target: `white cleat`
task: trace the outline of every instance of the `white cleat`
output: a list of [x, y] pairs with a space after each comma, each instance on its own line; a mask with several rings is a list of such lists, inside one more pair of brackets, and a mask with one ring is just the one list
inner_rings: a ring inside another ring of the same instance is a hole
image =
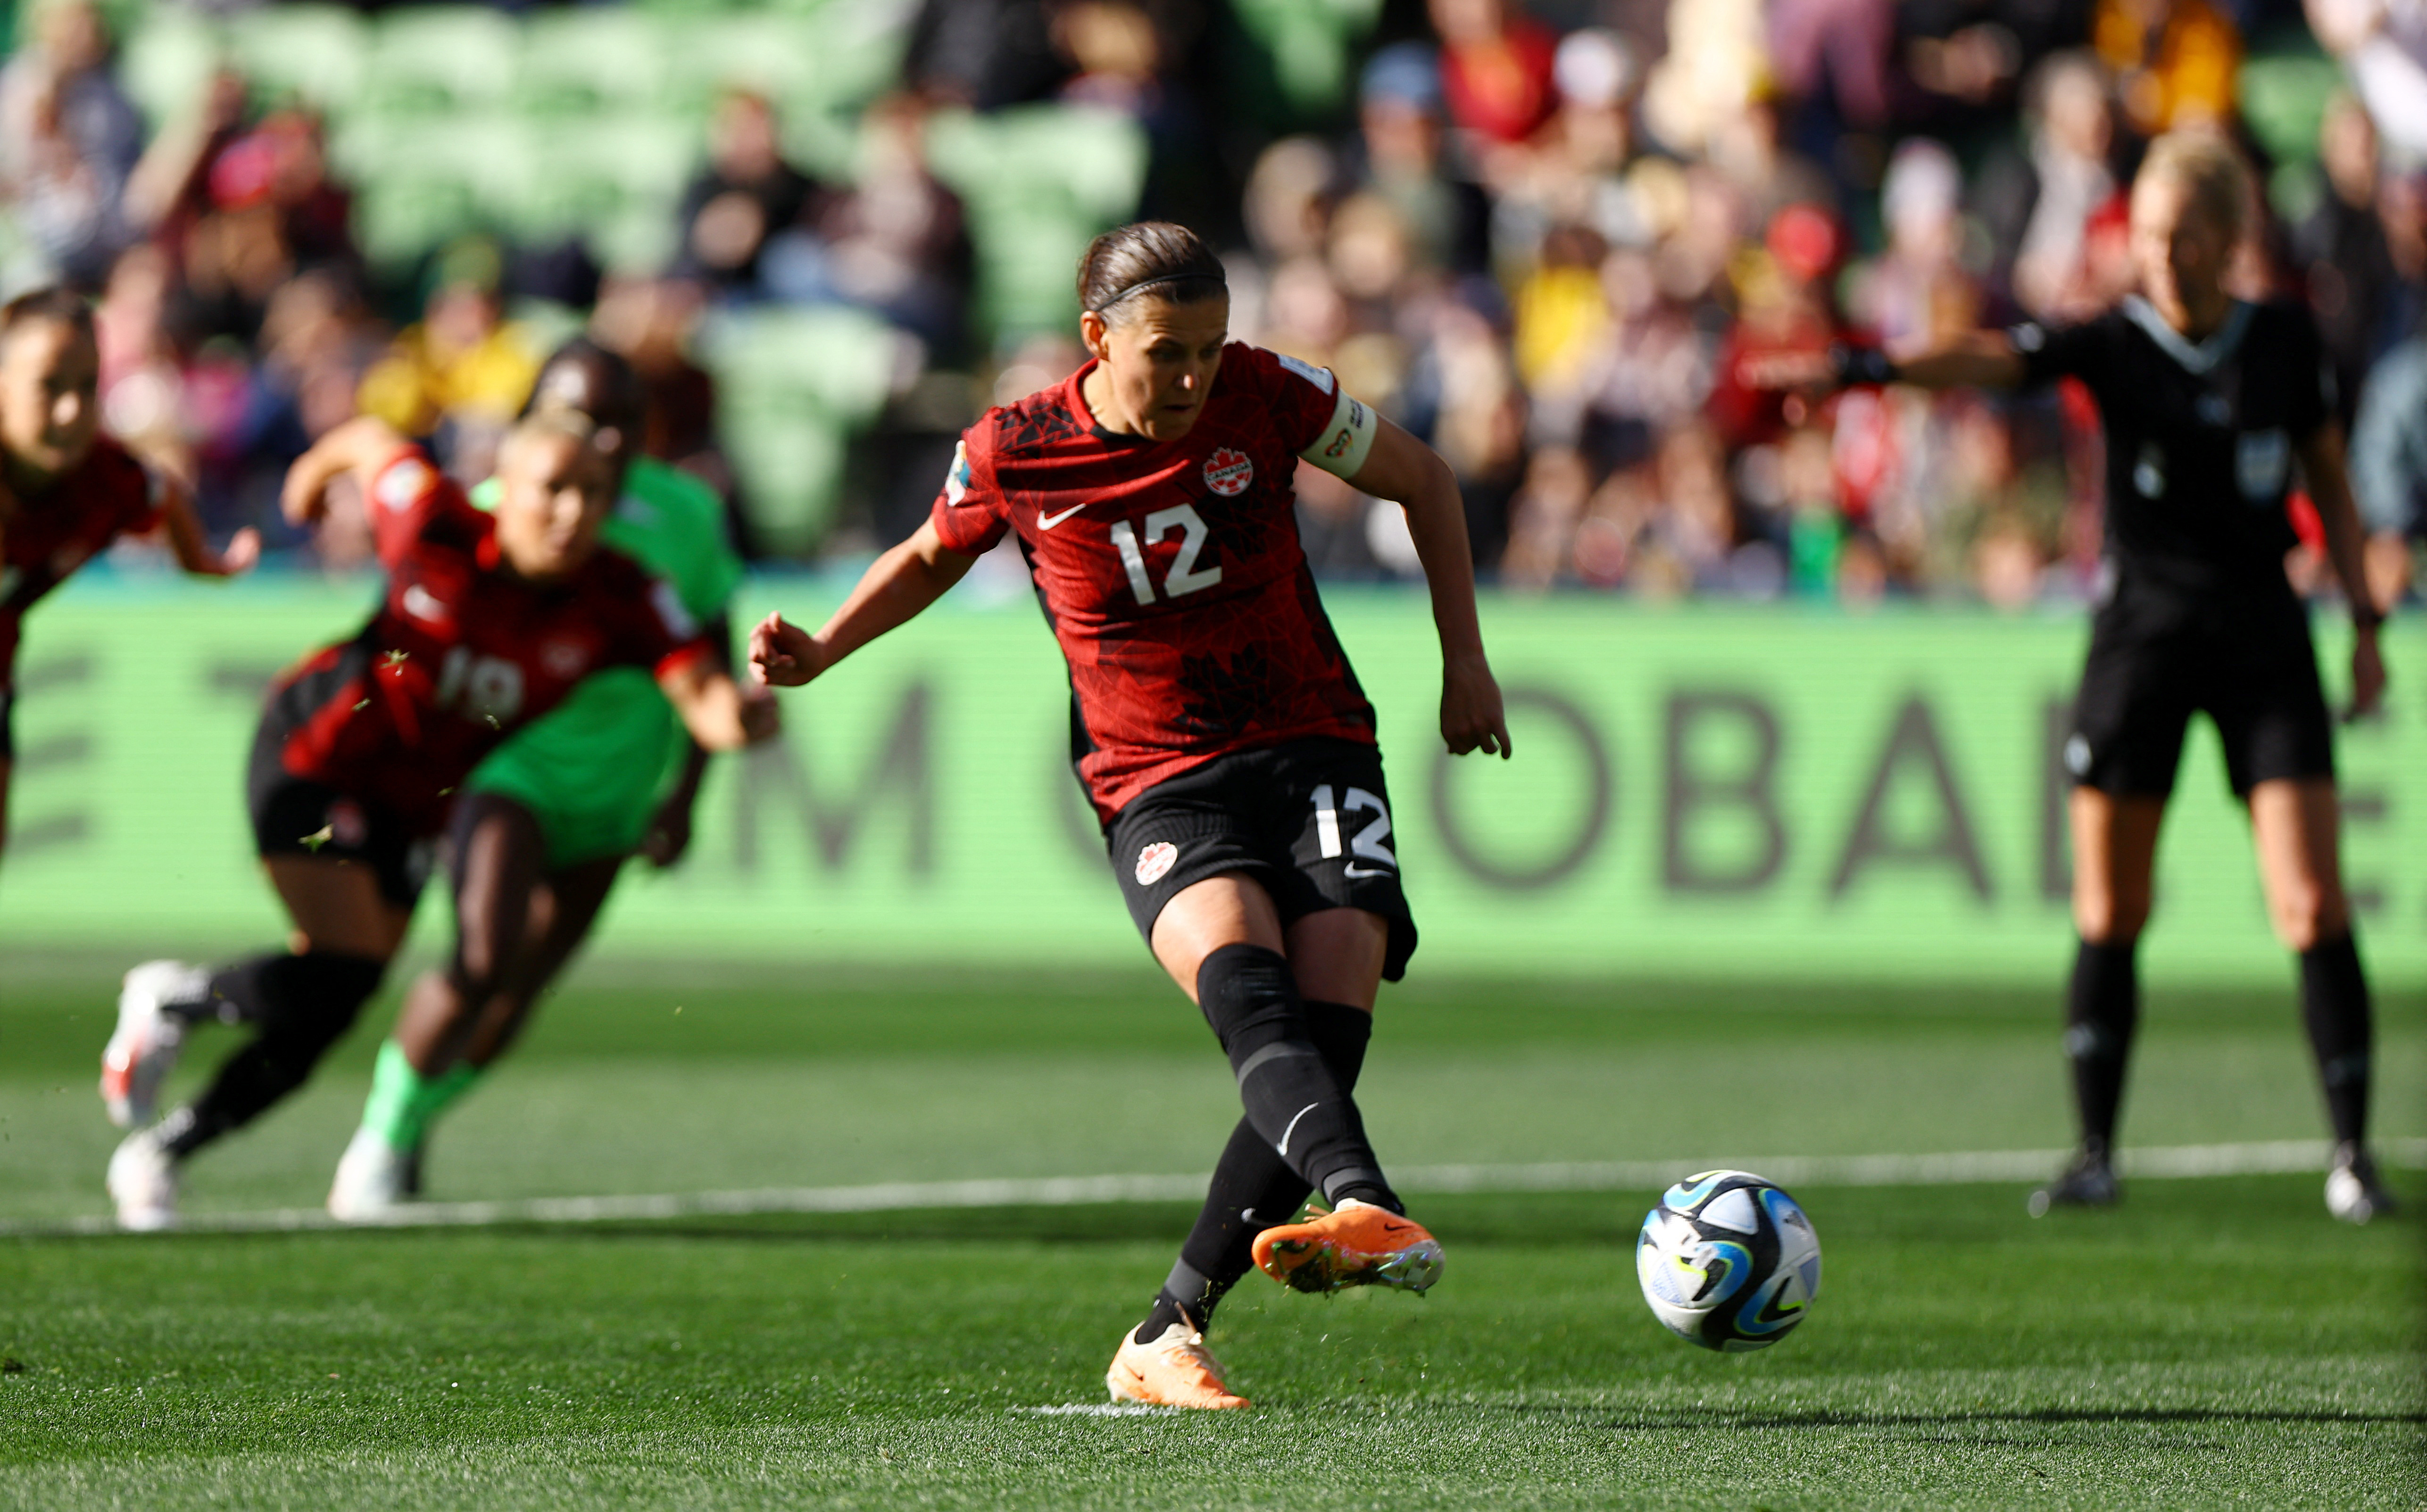
[[177, 1223], [178, 1179], [175, 1160], [161, 1145], [156, 1130], [143, 1130], [129, 1135], [116, 1149], [107, 1167], [106, 1189], [115, 1205], [118, 1225], [123, 1229], [136, 1232], [155, 1232], [172, 1228]]
[[327, 1200], [327, 1211], [338, 1221], [351, 1223], [376, 1223], [394, 1214], [406, 1205], [411, 1156], [389, 1146], [381, 1136], [366, 1129], [356, 1131], [341, 1158]]
[[162, 1010], [166, 1002], [195, 1000], [207, 992], [209, 976], [204, 968], [164, 959], [144, 964], [128, 971], [123, 977], [116, 1028], [103, 1053], [99, 1090], [109, 1122], [125, 1130], [150, 1123], [158, 1094], [181, 1050], [185, 1025]]
[[2334, 1218], [2355, 1225], [2367, 1225], [2373, 1217], [2397, 1211], [2397, 1204], [2379, 1179], [2372, 1158], [2354, 1144], [2337, 1145], [2324, 1188], [2325, 1205]]

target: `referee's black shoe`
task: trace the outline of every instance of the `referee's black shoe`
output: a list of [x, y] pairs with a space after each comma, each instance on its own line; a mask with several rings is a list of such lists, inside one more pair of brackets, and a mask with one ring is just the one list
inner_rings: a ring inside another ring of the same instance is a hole
[[2114, 1205], [2120, 1197], [2120, 1185], [2106, 1149], [2100, 1146], [2086, 1144], [2050, 1183], [2033, 1193], [2028, 1200], [2028, 1211], [2034, 1216], [2044, 1216], [2053, 1206], [2107, 1207]]

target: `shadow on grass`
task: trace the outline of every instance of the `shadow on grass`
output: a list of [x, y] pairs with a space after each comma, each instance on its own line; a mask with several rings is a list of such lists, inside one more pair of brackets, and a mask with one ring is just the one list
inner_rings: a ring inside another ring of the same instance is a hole
[[2191, 1424], [2383, 1424], [2427, 1425], [2427, 1411], [2372, 1412], [2323, 1409], [2191, 1407], [2055, 1407], [2033, 1409], [1979, 1409], [1938, 1412], [1886, 1412], [1832, 1408], [1734, 1410], [1711, 1406], [1611, 1414], [1609, 1409], [1563, 1404], [1507, 1404], [1500, 1409], [1520, 1416], [1556, 1416], [1586, 1421], [1615, 1431], [1666, 1433], [1718, 1428], [1751, 1431], [1821, 1428], [1941, 1429], [1969, 1425], [2015, 1426], [2090, 1423], [2181, 1425]]

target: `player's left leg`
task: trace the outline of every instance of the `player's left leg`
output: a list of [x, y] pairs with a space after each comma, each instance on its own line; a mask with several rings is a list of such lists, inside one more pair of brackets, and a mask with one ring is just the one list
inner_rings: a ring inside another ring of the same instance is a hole
[[[1252, 1248], [1256, 1236], [1295, 1217], [1313, 1188], [1244, 1116], [1234, 1129], [1211, 1179], [1206, 1201], [1138, 1335], [1150, 1340], [1181, 1322], [1202, 1333], [1226, 1293], [1254, 1266]], [[1353, 1095], [1368, 1046], [1387, 937], [1381, 919], [1360, 910], [1332, 908], [1297, 919], [1284, 929], [1287, 954], [1303, 1006], [1307, 1034], [1345, 1094]]]
[[2350, 1222], [2362, 1223], [2393, 1207], [2364, 1145], [2371, 1076], [2372, 1006], [2339, 870], [2337, 791], [2331, 776], [2258, 781], [2247, 795], [2254, 837], [2272, 922], [2280, 940], [2299, 956], [2304, 1018], [2321, 1082], [2336, 1147], [2326, 1193], [2330, 1211]]
[[[399, 1052], [398, 1122], [392, 1139], [406, 1155], [400, 1195], [410, 1197], [422, 1195], [429, 1137], [443, 1114], [475, 1087], [526, 1028], [540, 998], [585, 939], [618, 877], [624, 857], [611, 855], [559, 869], [533, 893], [526, 943], [499, 986], [480, 1009], [460, 1058], [433, 1078], [422, 1078]], [[444, 991], [444, 978], [430, 972], [415, 990]]]
[[381, 1049], [362, 1123], [339, 1162], [327, 1202], [333, 1215], [347, 1220], [375, 1218], [401, 1202], [408, 1162], [430, 1108], [463, 1090], [448, 1082], [485, 1002], [501, 986], [525, 940], [534, 894], [546, 863], [546, 837], [536, 818], [522, 804], [493, 794], [473, 791], [460, 798], [449, 829], [456, 919], [455, 946], [445, 967], [417, 980], [394, 1030]]

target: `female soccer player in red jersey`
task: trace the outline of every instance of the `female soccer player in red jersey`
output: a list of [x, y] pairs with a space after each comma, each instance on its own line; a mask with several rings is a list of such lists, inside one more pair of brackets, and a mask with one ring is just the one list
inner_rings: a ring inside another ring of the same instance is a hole
[[2232, 789], [2246, 805], [2272, 925], [2300, 960], [2303, 1009], [2337, 1142], [2324, 1195], [2334, 1216], [2360, 1224], [2391, 1206], [2365, 1147], [2372, 1013], [2340, 873], [2332, 732], [2305, 613], [2285, 577], [2285, 554], [2296, 544], [2285, 509], [2295, 460], [2324, 528], [2330, 561], [2352, 608], [2354, 716], [2374, 708], [2386, 681], [2376, 635], [2382, 618], [2364, 578], [2361, 530], [2348, 484], [2328, 360], [2305, 305], [2238, 301], [2223, 275], [2246, 222], [2251, 189], [2238, 157], [2218, 138], [2177, 133], [2153, 143], [2130, 197], [2130, 245], [2142, 289], [2116, 310], [2077, 326], [1980, 333], [1894, 363], [1877, 351], [1840, 351], [1834, 379], [2004, 388], [2077, 377], [2099, 403], [2108, 454], [2106, 551], [2087, 663], [2067, 746], [2078, 954], [2070, 985], [2067, 1038], [2082, 1133], [2077, 1155], [2030, 1204], [2104, 1206], [2119, 1195], [2110, 1158], [2127, 1054], [2138, 1018], [2137, 942], [2151, 910], [2153, 860], [2189, 718], [2204, 710], [2219, 729]]
[[453, 789], [505, 736], [556, 706], [594, 668], [648, 666], [696, 740], [711, 749], [731, 750], [774, 730], [774, 700], [746, 694], [720, 668], [670, 589], [596, 541], [614, 484], [592, 427], [578, 415], [554, 411], [518, 423], [500, 450], [501, 497], [494, 515], [478, 511], [424, 457], [380, 420], [356, 419], [324, 436], [288, 473], [284, 508], [298, 524], [319, 516], [331, 483], [350, 474], [366, 502], [389, 577], [383, 604], [359, 634], [306, 658], [273, 689], [253, 749], [247, 786], [257, 853], [294, 926], [289, 950], [213, 971], [165, 961], [129, 972], [101, 1084], [109, 1116], [122, 1126], [142, 1123], [188, 1026], [208, 1017], [256, 1027], [199, 1097], [121, 1144], [106, 1182], [123, 1227], [151, 1229], [173, 1223], [178, 1163], [300, 1086], [320, 1056], [350, 1025], [402, 939]]
[[[1100, 821], [1132, 916], [1158, 960], [1199, 1006], [1230, 1059], [1246, 1111], [1217, 1165], [1203, 1211], [1145, 1323], [1124, 1336], [1107, 1378], [1115, 1398], [1200, 1407], [1242, 1407], [1201, 1340], [1214, 1307], [1252, 1263], [1297, 1291], [1376, 1283], [1422, 1293], [1441, 1273], [1441, 1246], [1405, 1214], [1367, 1142], [1353, 1097], [1379, 981], [1400, 978], [1417, 937], [1401, 887], [1374, 717], [1319, 601], [1296, 534], [1291, 480], [1300, 458], [1403, 505], [1428, 579], [1444, 660], [1440, 728], [1450, 752], [1509, 752], [1502, 701], [1482, 650], [1459, 493], [1450, 469], [1430, 449], [1340, 390], [1331, 372], [1226, 339], [1229, 307], [1222, 265], [1194, 234], [1172, 224], [1141, 222], [1098, 237], [1079, 269], [1083, 336], [1093, 359], [1064, 382], [970, 427], [926, 524], [871, 568], [843, 607], [814, 635], [772, 615], [753, 631], [752, 658], [771, 683], [801, 685], [933, 603], [1007, 533], [1016, 533], [1071, 673], [1074, 761]], [[1311, 1189], [1330, 1210], [1290, 1223]]]
[[146, 467], [100, 430], [99, 361], [91, 308], [80, 295], [56, 288], [28, 292], [0, 308], [0, 845], [6, 842], [8, 788], [12, 761], [13, 669], [26, 610], [121, 535], [164, 530], [178, 565], [190, 574], [223, 577], [245, 572], [258, 557], [259, 536], [250, 529], [238, 531], [222, 553], [210, 548], [183, 485]]

